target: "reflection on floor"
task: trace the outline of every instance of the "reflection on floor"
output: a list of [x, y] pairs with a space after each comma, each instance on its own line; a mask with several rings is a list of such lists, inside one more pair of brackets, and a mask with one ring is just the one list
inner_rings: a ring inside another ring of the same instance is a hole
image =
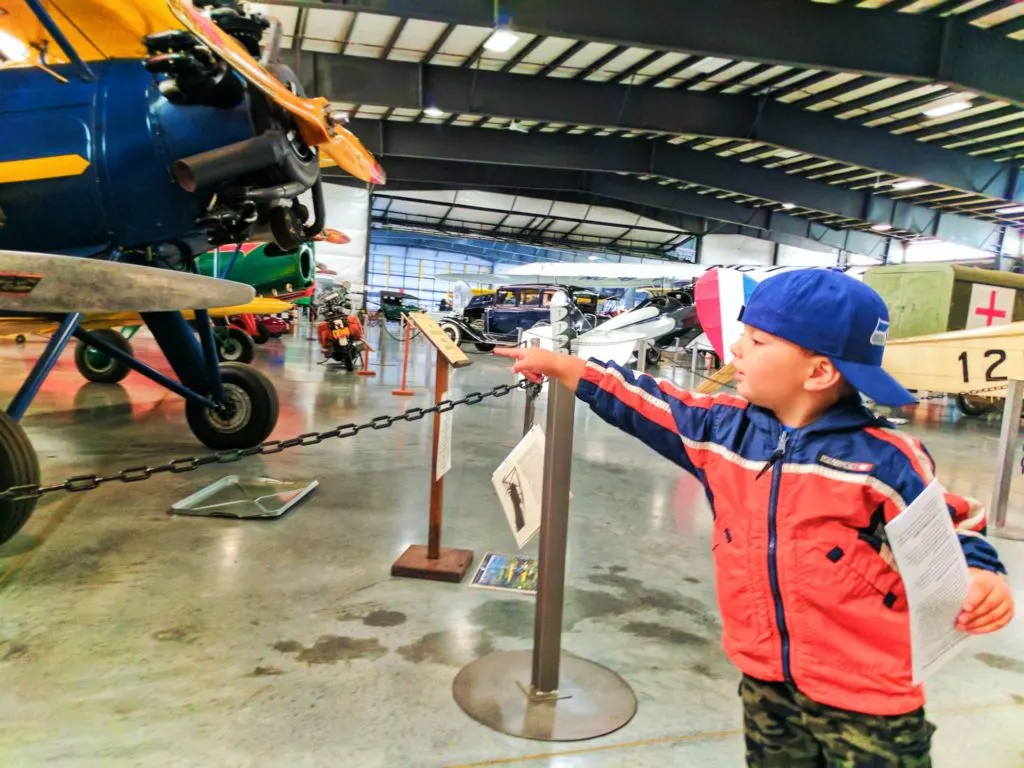
[[[0, 765], [295, 766], [730, 766], [743, 764], [736, 673], [720, 651], [709, 545], [710, 516], [697, 483], [580, 407], [577, 416], [564, 646], [619, 672], [638, 693], [640, 712], [626, 728], [603, 739], [575, 744], [529, 742], [496, 734], [467, 718], [451, 699], [452, 680], [462, 665], [493, 649], [530, 648], [532, 641], [532, 599], [458, 585], [392, 579], [388, 566], [408, 544], [426, 542], [430, 419], [234, 465], [46, 500], [20, 535], [0, 551]], [[66, 353], [24, 423], [40, 453], [46, 481], [202, 453], [185, 426], [181, 401], [133, 374], [119, 386], [87, 385]], [[929, 686], [937, 766], [983, 765], [992, 768], [1024, 765], [1024, 619], [999, 635], [979, 639]], [[277, 438], [428, 404], [433, 362], [422, 339], [413, 347], [409, 380], [418, 396], [401, 399], [390, 394], [400, 381], [400, 346], [387, 337], [379, 376], [367, 379], [324, 368], [304, 326], [295, 336], [260, 347], [257, 363], [278, 385], [283, 403]], [[454, 467], [446, 481], [444, 543], [477, 553], [516, 551], [490, 485], [490, 474], [521, 434], [523, 395], [518, 393], [455, 412]], [[942, 402], [918, 407], [906, 429], [925, 439], [951, 489], [989, 499], [999, 419], [966, 420]], [[291, 480], [315, 478], [322, 484], [313, 497], [280, 521], [246, 522], [169, 516], [167, 507], [229, 472]], [[453, 374], [452, 391], [460, 395], [512, 380], [492, 356], [473, 354], [474, 365]], [[5, 403], [42, 347], [0, 345], [0, 389]], [[1024, 544], [999, 540], [1020, 604], [1024, 604]], [[1015, 478], [1009, 518], [1024, 525], [1024, 494]], [[152, 342], [139, 337], [135, 344], [149, 360], [159, 360]], [[688, 371], [660, 369], [690, 385]]]

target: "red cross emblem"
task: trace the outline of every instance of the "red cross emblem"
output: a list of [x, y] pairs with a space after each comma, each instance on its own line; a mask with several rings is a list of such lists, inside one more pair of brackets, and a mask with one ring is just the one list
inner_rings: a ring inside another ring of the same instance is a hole
[[991, 326], [995, 318], [1005, 318], [1007, 313], [1003, 310], [997, 310], [995, 306], [997, 293], [994, 289], [990, 293], [989, 307], [979, 307], [975, 310], [975, 314], [982, 316], [986, 318], [986, 326]]

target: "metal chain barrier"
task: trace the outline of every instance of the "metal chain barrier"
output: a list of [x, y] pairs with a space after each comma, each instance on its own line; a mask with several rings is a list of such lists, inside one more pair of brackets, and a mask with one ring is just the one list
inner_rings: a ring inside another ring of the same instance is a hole
[[488, 398], [499, 398], [521, 389], [527, 390], [529, 394], [540, 391], [524, 379], [515, 384], [501, 384], [486, 392], [473, 392], [458, 400], [447, 399], [427, 408], [411, 408], [396, 416], [384, 415], [375, 417], [361, 424], [350, 423], [322, 432], [309, 432], [284, 440], [269, 440], [251, 448], [220, 451], [198, 456], [179, 458], [154, 467], [134, 466], [106, 476], [86, 474], [71, 477], [60, 483], [49, 485], [24, 485], [10, 487], [0, 493], [0, 502], [37, 499], [45, 495], [61, 491], [75, 493], [94, 490], [102, 485], [116, 481], [127, 483], [140, 482], [164, 473], [179, 474], [189, 472], [211, 464], [229, 464], [254, 455], [274, 455], [295, 447], [307, 447], [317, 445], [329, 439], [354, 437], [364, 430], [381, 431], [401, 422], [413, 422], [435, 413], [444, 413], [463, 405], [476, 405]]

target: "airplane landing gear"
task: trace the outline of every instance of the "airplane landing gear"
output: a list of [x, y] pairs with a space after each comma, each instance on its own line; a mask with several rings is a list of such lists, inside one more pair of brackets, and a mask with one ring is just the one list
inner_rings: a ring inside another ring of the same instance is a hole
[[243, 364], [228, 362], [220, 366], [224, 395], [224, 409], [216, 410], [192, 399], [186, 402], [186, 418], [195, 437], [212, 450], [229, 450], [252, 447], [265, 440], [276, 426], [279, 411], [277, 394], [272, 382], [258, 370]]
[[[124, 361], [107, 354], [83, 341], [78, 341], [75, 351], [75, 359], [76, 367], [83, 377], [92, 382], [105, 383], [116, 383], [122, 381], [132, 370]], [[108, 329], [93, 331], [93, 335], [117, 348], [130, 357], [133, 353], [131, 343], [119, 332]]]
[[[18, 423], [0, 409], [0, 488], [37, 484], [41, 481], [37, 456], [27, 436]], [[0, 501], [0, 544], [4, 543], [17, 533], [32, 514], [36, 505], [36, 499], [21, 501]]]
[[217, 337], [218, 349], [218, 356], [222, 362], [251, 363], [255, 358], [255, 340], [242, 329], [230, 325], [226, 329], [218, 329]]

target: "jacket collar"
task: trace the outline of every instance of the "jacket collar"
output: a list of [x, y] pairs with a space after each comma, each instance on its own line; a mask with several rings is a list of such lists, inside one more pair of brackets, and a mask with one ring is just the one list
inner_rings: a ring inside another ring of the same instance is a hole
[[[814, 422], [804, 427], [792, 430], [794, 436], [818, 432], [829, 432], [854, 430], [872, 426], [892, 426], [886, 419], [876, 416], [865, 406], [859, 395], [853, 395], [840, 400]], [[751, 404], [748, 408], [749, 416], [754, 425], [775, 434], [781, 433], [783, 426], [772, 411]]]

